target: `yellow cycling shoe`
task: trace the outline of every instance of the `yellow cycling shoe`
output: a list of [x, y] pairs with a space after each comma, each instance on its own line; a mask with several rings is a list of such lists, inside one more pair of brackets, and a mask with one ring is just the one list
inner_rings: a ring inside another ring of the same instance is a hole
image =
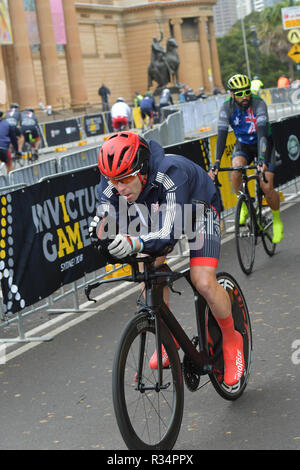
[[249, 214], [248, 208], [245, 202], [243, 202], [241, 207], [239, 223], [241, 225], [245, 225]]
[[284, 232], [283, 225], [282, 221], [280, 219], [278, 220], [273, 220], [273, 235], [272, 242], [275, 244], [279, 243], [283, 240], [284, 236]]

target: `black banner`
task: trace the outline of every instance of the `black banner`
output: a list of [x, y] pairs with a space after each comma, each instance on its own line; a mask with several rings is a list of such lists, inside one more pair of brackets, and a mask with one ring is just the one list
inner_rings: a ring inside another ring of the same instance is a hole
[[91, 245], [88, 229], [90, 221], [95, 214], [96, 202], [96, 187], [99, 181], [99, 171], [96, 167], [76, 172], [76, 177], [72, 174], [57, 177], [11, 193], [1, 196], [1, 211], [0, 268], [4, 307], [7, 313], [14, 313], [48, 296], [61, 286], [79, 279], [86, 273], [91, 272], [105, 265], [106, 262]]
[[277, 158], [281, 164], [276, 169], [274, 181], [275, 188], [291, 180], [300, 175], [300, 117], [294, 117], [272, 124], [272, 134], [276, 150]]
[[48, 147], [56, 146], [77, 141], [79, 141], [81, 137], [80, 134], [80, 128], [77, 119], [69, 119], [64, 121], [55, 121], [44, 124], [45, 132], [45, 136]]
[[209, 146], [209, 141], [208, 137], [203, 139], [198, 139], [186, 142], [182, 144], [177, 144], [172, 146], [168, 146], [164, 147], [165, 154], [174, 154], [181, 155], [196, 163], [202, 167], [203, 169], [208, 170], [209, 165], [210, 161], [209, 157], [210, 153]]
[[83, 125], [86, 135], [86, 137], [91, 137], [95, 135], [101, 135], [105, 133], [104, 126], [105, 126], [103, 114], [96, 114], [92, 115], [84, 116], [83, 121]]

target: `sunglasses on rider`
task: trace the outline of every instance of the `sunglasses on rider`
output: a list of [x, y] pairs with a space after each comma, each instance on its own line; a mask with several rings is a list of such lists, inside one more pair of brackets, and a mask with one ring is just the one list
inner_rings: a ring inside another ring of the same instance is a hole
[[233, 92], [235, 96], [239, 97], [250, 96], [251, 94], [251, 89], [246, 89], [248, 90]]
[[130, 175], [119, 179], [109, 178], [108, 179], [112, 184], [116, 185], [120, 182], [124, 184], [128, 184], [133, 181], [135, 177], [139, 172], [138, 170]]

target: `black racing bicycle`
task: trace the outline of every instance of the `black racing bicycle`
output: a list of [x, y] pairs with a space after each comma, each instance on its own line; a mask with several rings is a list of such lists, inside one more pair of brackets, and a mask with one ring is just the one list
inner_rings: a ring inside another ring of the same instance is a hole
[[[180, 430], [183, 415], [184, 401], [184, 382], [190, 392], [195, 392], [210, 382], [221, 397], [227, 400], [236, 400], [243, 394], [248, 382], [251, 364], [252, 339], [250, 319], [246, 302], [240, 287], [231, 275], [224, 272], [217, 275], [218, 282], [227, 290], [231, 300], [235, 328], [243, 336], [245, 369], [240, 381], [235, 386], [227, 386], [224, 382], [224, 368], [221, 331], [205, 300], [194, 288], [191, 282], [189, 269], [179, 272], [172, 272], [166, 264], [156, 269], [153, 265], [154, 257], [137, 258], [129, 257], [129, 262], [132, 267], [132, 275], [116, 278], [104, 279], [86, 286], [85, 292], [89, 301], [91, 290], [105, 283], [121, 280], [144, 283], [145, 288], [143, 300], [141, 295], [137, 303], [137, 310], [122, 332], [114, 358], [112, 385], [113, 401], [116, 418], [121, 434], [127, 447], [134, 450], [151, 450], [160, 449], [171, 450], [175, 444]], [[193, 290], [195, 302], [196, 324], [193, 335], [190, 339], [163, 300], [163, 289], [167, 285], [174, 293], [173, 282], [184, 278]], [[155, 371], [149, 367], [149, 361], [155, 349], [158, 353], [158, 367]], [[164, 345], [170, 364], [166, 369], [162, 365], [162, 345]], [[175, 337], [183, 352], [181, 360], [171, 333]], [[139, 272], [138, 265], [141, 260], [144, 264], [144, 272]], [[200, 376], [207, 376], [208, 380], [200, 386]]]
[[[248, 166], [226, 167], [220, 168], [219, 171], [240, 171], [242, 175], [242, 186], [238, 195], [238, 200], [235, 212], [235, 236], [237, 253], [240, 266], [242, 270], [245, 274], [250, 274], [253, 268], [255, 257], [255, 249], [260, 237], [264, 248], [268, 256], [274, 256], [276, 245], [272, 242], [273, 232], [273, 218], [269, 207], [262, 205], [263, 195], [259, 182], [262, 177], [265, 181], [265, 175], [257, 169], [257, 165], [246, 165]], [[249, 191], [248, 184], [251, 180], [255, 180], [255, 197], [251, 197]], [[245, 210], [248, 215], [245, 221], [242, 221], [242, 214]], [[247, 170], [256, 169], [254, 174], [247, 174]]]
[[10, 149], [9, 150], [11, 154], [12, 161], [14, 164], [15, 169], [17, 166], [22, 167], [23, 167], [25, 163], [25, 159], [23, 157], [21, 153], [16, 152], [12, 145], [10, 145]]
[[24, 134], [24, 158], [27, 158], [27, 163], [30, 164], [38, 160], [39, 157], [38, 150], [34, 149], [34, 144], [35, 140], [30, 130], [26, 130]]

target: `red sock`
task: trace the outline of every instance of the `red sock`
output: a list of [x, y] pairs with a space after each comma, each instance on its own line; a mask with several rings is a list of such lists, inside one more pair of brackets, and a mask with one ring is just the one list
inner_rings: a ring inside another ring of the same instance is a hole
[[225, 341], [230, 341], [234, 336], [234, 331], [235, 333], [233, 318], [231, 312], [228, 317], [224, 318], [220, 318], [216, 317], [215, 318], [222, 332], [224, 342]]

